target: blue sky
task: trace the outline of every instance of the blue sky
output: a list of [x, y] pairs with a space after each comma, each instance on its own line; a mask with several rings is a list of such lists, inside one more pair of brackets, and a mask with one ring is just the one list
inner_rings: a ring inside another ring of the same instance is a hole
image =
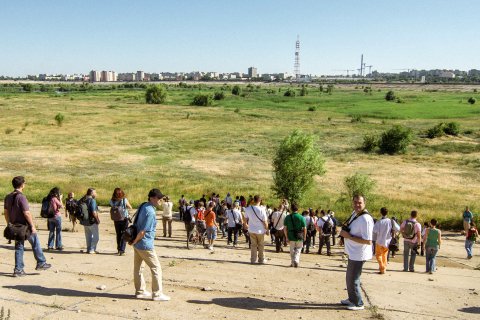
[[375, 0], [371, 1], [345, 0], [316, 1], [252, 0], [237, 1], [223, 0], [103, 0], [51, 0], [47, 1], [29, 0], [2, 0], [0, 4], [0, 75], [21, 75], [44, 73], [85, 73], [92, 69], [126, 72], [141, 70], [148, 72], [177, 71], [193, 71], [246, 72], [249, 66], [256, 66], [260, 73], [277, 72], [293, 72], [295, 42], [298, 33], [301, 43], [300, 61], [302, 73], [311, 74], [343, 73], [335, 70], [359, 68], [361, 53], [365, 55], [365, 62], [376, 70], [385, 72], [403, 68], [434, 69], [480, 69], [480, 1], [470, 0], [447, 1], [443, 0]]

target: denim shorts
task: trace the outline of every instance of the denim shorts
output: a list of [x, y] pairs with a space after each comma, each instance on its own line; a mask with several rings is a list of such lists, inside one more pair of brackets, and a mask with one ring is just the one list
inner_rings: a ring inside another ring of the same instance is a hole
[[207, 239], [210, 240], [216, 240], [217, 236], [217, 229], [214, 225], [213, 227], [207, 227], [206, 231], [207, 233]]

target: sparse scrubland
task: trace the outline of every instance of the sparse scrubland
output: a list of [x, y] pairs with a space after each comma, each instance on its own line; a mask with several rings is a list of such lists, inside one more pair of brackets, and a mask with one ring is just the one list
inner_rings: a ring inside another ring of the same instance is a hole
[[[97, 187], [100, 203], [106, 204], [116, 186], [124, 188], [133, 204], [141, 203], [150, 187], [158, 186], [175, 200], [182, 194], [189, 198], [215, 192], [223, 196], [228, 192], [237, 195], [263, 194], [269, 204], [278, 205], [272, 189], [272, 161], [277, 145], [296, 128], [314, 135], [325, 160], [326, 175], [316, 178], [314, 186], [301, 203], [303, 207], [332, 209], [342, 218], [351, 211], [344, 180], [357, 173], [366, 175], [376, 183], [373, 195], [367, 202], [371, 212], [376, 212], [385, 205], [398, 217], [406, 217], [411, 209], [419, 209], [421, 219], [437, 216], [444, 228], [460, 227], [460, 214], [467, 204], [475, 211], [479, 211], [480, 167], [480, 105], [468, 103], [479, 96], [470, 89], [443, 90], [422, 85], [414, 88], [370, 85], [366, 91], [361, 85], [338, 86], [327, 92], [320, 91], [316, 85], [260, 84], [239, 85], [202, 83], [202, 84], [171, 83], [164, 86], [166, 95], [164, 104], [146, 104], [144, 85], [34, 85], [27, 91], [19, 84], [0, 85], [0, 109], [3, 127], [0, 131], [0, 190], [3, 195], [9, 192], [11, 178], [16, 175], [26, 175], [28, 198], [39, 202], [53, 185], [81, 196], [89, 186]], [[411, 132], [411, 141], [403, 152], [389, 154], [377, 148], [382, 136], [397, 125]], [[444, 126], [437, 128], [438, 134], [426, 135], [440, 123], [454, 123], [455, 135], [445, 134]], [[207, 106], [198, 107], [191, 104], [198, 96], [206, 97]], [[384, 98], [389, 90], [395, 91], [396, 102]]]

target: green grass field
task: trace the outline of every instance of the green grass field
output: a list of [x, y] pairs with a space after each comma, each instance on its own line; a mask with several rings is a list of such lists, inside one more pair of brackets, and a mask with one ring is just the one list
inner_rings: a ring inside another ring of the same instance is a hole
[[[0, 107], [2, 118], [0, 161], [0, 193], [5, 194], [11, 190], [11, 177], [23, 174], [27, 180], [26, 194], [33, 201], [39, 201], [54, 186], [59, 186], [65, 193], [72, 191], [81, 196], [89, 186], [97, 187], [100, 203], [106, 203], [117, 185], [124, 188], [133, 204], [141, 203], [150, 188], [159, 187], [175, 200], [183, 193], [188, 199], [217, 191], [222, 197], [228, 192], [238, 195], [261, 193], [272, 206], [278, 204], [270, 189], [272, 181], [271, 162], [275, 148], [284, 137], [297, 128], [317, 136], [319, 146], [326, 159], [327, 174], [317, 178], [315, 187], [301, 205], [307, 207], [332, 209], [342, 216], [349, 212], [349, 203], [344, 198], [343, 178], [358, 172], [365, 173], [377, 182], [376, 197], [367, 205], [373, 212], [385, 205], [398, 216], [405, 216], [413, 208], [419, 209], [424, 218], [438, 216], [453, 227], [466, 204], [479, 211], [478, 203], [480, 182], [480, 104], [467, 104], [468, 97], [475, 96], [479, 101], [480, 95], [471, 91], [444, 91], [398, 90], [392, 86], [402, 103], [384, 101], [386, 89], [373, 86], [371, 94], [363, 92], [362, 87], [348, 86], [335, 87], [332, 94], [323, 93], [316, 87], [308, 86], [308, 96], [297, 96], [301, 89], [295, 85], [296, 97], [283, 97], [289, 85], [242, 86], [242, 95], [231, 96], [231, 86], [203, 84], [194, 86], [168, 85], [168, 101], [163, 105], [147, 105], [144, 101], [144, 90], [137, 88], [79, 92], [0, 92]], [[393, 156], [363, 153], [359, 148], [366, 133], [381, 133], [395, 124], [401, 124], [414, 129], [415, 139], [406, 154]], [[425, 131], [439, 122], [459, 122], [462, 133], [457, 137], [425, 138]], [[227, 97], [208, 107], [195, 107], [189, 105], [195, 95], [201, 93], [212, 94], [223, 89]], [[62, 126], [58, 126], [53, 118], [60, 112], [66, 117]], [[353, 123], [352, 118], [361, 118]]]

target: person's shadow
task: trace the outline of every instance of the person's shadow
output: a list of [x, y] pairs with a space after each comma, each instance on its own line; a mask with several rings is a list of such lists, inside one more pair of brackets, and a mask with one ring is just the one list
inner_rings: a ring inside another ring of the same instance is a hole
[[70, 289], [58, 288], [49, 288], [41, 286], [35, 285], [14, 285], [10, 286], [3, 286], [3, 288], [9, 289], [13, 289], [25, 292], [30, 294], [34, 294], [46, 296], [52, 296], [59, 295], [57, 296], [76, 297], [82, 297], [86, 298], [91, 297], [101, 297], [113, 299], [132, 299], [132, 295], [119, 294], [115, 294], [104, 292], [90, 292], [74, 290]]
[[289, 310], [289, 309], [302, 310], [310, 309], [317, 310], [345, 310], [345, 307], [343, 307], [339, 304], [323, 303], [325, 304], [311, 303], [285, 302], [266, 301], [257, 298], [245, 297], [237, 297], [233, 298], [214, 298], [210, 301], [196, 300], [187, 300], [188, 303], [205, 305], [212, 304], [228, 308], [250, 310], [260, 311], [264, 309]]

